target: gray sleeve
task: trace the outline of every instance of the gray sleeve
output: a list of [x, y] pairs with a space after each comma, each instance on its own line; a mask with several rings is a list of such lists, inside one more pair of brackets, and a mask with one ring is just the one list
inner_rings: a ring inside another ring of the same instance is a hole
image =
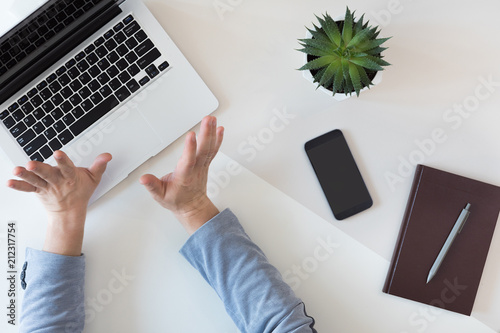
[[214, 289], [225, 305], [226, 310], [242, 333], [260, 333], [267, 332], [282, 333], [317, 332], [314, 328], [314, 319], [306, 315], [304, 304], [283, 280], [278, 270], [270, 264], [261, 249], [251, 241], [236, 217], [230, 210], [226, 209], [204, 225], [193, 234], [182, 248], [180, 252]]
[[20, 332], [54, 333], [65, 332], [82, 332], [85, 320], [84, 303], [85, 256], [74, 257], [59, 255], [27, 248], [25, 262], [21, 276], [21, 284], [25, 291], [21, 309]]

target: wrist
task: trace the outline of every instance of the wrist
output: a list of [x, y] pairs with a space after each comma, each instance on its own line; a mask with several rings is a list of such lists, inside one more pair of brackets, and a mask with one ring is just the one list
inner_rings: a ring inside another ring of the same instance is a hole
[[86, 209], [73, 209], [75, 210], [60, 212], [49, 212], [47, 230], [43, 251], [70, 256], [80, 256], [82, 251], [83, 238], [86, 215]]
[[181, 223], [188, 233], [191, 235], [203, 225], [218, 214], [219, 214], [219, 210], [217, 208], [208, 197], [205, 196], [190, 203], [189, 207], [186, 207], [181, 210], [174, 212], [175, 216]]

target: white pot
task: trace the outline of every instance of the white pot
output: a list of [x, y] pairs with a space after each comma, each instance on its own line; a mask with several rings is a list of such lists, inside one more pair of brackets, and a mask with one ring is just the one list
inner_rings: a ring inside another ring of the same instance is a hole
[[[322, 86], [316, 89], [318, 89], [329, 95], [338, 101], [342, 101], [349, 98], [353, 95], [355, 96], [355, 91], [351, 95], [347, 94], [343, 94], [337, 93], [332, 96], [333, 92], [327, 89]], [[367, 86], [360, 90], [360, 93], [366, 90], [370, 89], [374, 86], [378, 84], [382, 81], [382, 71], [378, 71], [372, 81], [373, 84], [368, 88]], [[304, 78], [305, 78], [316, 86], [319, 85], [315, 82], [310, 70], [304, 70], [303, 73]], [[307, 31], [306, 36], [307, 40], [308, 39], [312, 38], [311, 32]], [[306, 53], [304, 53], [304, 64], [308, 62]], [[335, 18], [336, 21], [344, 19], [344, 16]]]

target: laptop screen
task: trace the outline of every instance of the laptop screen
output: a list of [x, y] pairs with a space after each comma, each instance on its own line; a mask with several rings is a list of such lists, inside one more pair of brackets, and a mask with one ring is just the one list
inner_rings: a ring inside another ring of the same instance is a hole
[[[98, 16], [100, 12], [121, 1], [115, 0], [31, 0], [27, 1], [7, 0], [8, 9], [3, 11], [2, 15], [7, 19], [3, 24], [3, 34], [0, 38], [0, 103], [9, 97], [4, 90], [19, 75], [25, 73], [28, 68], [41, 60], [50, 50], [72, 35], [78, 33], [78, 29], [86, 22]], [[50, 61], [54, 62], [59, 59], [42, 60], [45, 66]], [[14, 90], [18, 90], [22, 86], [16, 86]], [[35, 70], [34, 74], [39, 74]]]

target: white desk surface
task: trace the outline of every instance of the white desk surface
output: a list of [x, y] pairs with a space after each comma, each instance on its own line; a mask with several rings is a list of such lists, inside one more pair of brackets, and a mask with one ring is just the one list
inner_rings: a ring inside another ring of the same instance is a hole
[[[386, 60], [392, 64], [384, 73], [382, 83], [357, 97], [339, 103], [316, 89], [295, 69], [302, 65], [303, 55], [295, 50], [315, 16], [327, 11], [334, 16], [345, 12], [345, 4], [322, 0], [308, 1], [216, 0], [144, 1], [222, 103], [215, 114], [226, 128], [225, 141], [211, 173], [212, 184], [217, 184], [216, 176], [233, 160], [244, 166], [214, 198], [220, 208], [231, 207], [254, 240], [260, 245], [304, 300], [320, 332], [498, 332], [500, 304], [500, 237], [494, 237], [472, 318], [458, 315], [381, 293], [415, 169], [405, 172], [402, 161], [416, 161], [500, 186], [499, 122], [500, 88], [498, 2], [483, 0], [465, 3], [452, 1], [358, 0], [348, 3], [349, 7], [382, 26], [381, 36], [394, 36], [387, 43]], [[160, 174], [173, 169], [183, 143], [179, 140], [160, 154], [143, 165], [93, 206], [89, 214], [84, 249], [87, 256], [86, 294], [88, 302], [89, 321], [85, 331], [139, 332], [163, 331], [178, 332], [237, 332], [216, 295], [177, 252], [188, 237], [177, 222], [151, 200], [137, 182], [140, 175], [150, 172]], [[374, 199], [374, 207], [343, 222], [336, 221], [331, 214], [303, 150], [305, 141], [336, 128], [343, 130]], [[7, 220], [17, 220], [20, 260], [25, 246], [40, 248], [44, 239], [45, 220], [43, 209], [33, 196], [17, 193], [0, 186], [1, 217], [0, 244]], [[108, 284], [122, 270], [133, 277], [119, 293], [110, 294]], [[315, 249], [329, 238], [338, 246], [325, 261], [314, 258]], [[3, 160], [0, 164], [0, 184], [10, 177], [11, 165]], [[310, 272], [301, 277], [290, 272], [295, 265], [305, 265]], [[438, 128], [446, 139], [431, 146], [429, 140]], [[386, 178], [389, 173], [400, 180], [392, 187]], [[17, 331], [1, 322], [9, 333]], [[3, 278], [0, 287], [7, 290]]]

